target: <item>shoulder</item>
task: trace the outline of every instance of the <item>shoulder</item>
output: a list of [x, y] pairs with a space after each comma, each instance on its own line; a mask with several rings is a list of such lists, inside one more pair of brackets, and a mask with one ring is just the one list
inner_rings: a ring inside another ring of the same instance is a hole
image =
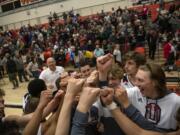
[[49, 68], [45, 69], [40, 73], [43, 74], [49, 73], [49, 69], [47, 69]]
[[50, 73], [48, 68], [44, 70], [43, 70], [40, 75], [39, 78], [42, 79], [46, 76], [50, 74], [48, 73]]
[[170, 103], [171, 104], [180, 106], [180, 96], [179, 96], [175, 93], [171, 93], [167, 95], [161, 99], [159, 100]]
[[56, 70], [59, 71], [64, 71], [64, 68], [60, 66], [56, 66]]

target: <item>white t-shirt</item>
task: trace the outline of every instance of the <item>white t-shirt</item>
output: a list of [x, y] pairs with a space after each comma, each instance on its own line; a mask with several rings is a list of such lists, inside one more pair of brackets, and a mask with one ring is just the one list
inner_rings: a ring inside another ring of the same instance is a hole
[[165, 129], [173, 129], [175, 130], [177, 126], [175, 117], [178, 109], [180, 106], [180, 97], [174, 93], [167, 94], [167, 95], [162, 98], [156, 100], [145, 98], [147, 97], [142, 96], [142, 95], [138, 87], [135, 87], [127, 89], [128, 96], [131, 103], [135, 107], [136, 107], [147, 120], [157, 124], [157, 127]]
[[113, 55], [117, 56], [116, 57], [116, 61], [121, 62], [122, 61], [121, 57], [121, 53], [120, 50], [116, 50], [116, 48], [113, 52]]
[[39, 77], [39, 79], [43, 79], [45, 81], [46, 85], [52, 85], [53, 86], [52, 90], [54, 91], [57, 90], [56, 83], [55, 85], [56, 80], [60, 77], [60, 74], [64, 72], [64, 68], [60, 66], [56, 66], [56, 70], [54, 71], [52, 71], [48, 68], [42, 71]]
[[125, 88], [126, 89], [135, 87], [135, 85], [133, 85], [129, 79], [128, 75], [126, 74], [125, 73], [121, 81], [121, 86]]

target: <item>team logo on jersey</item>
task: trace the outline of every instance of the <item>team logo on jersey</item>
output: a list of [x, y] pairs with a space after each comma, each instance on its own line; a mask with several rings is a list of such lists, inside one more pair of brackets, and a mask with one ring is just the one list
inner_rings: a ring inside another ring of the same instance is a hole
[[146, 105], [146, 107], [145, 118], [149, 121], [154, 122], [152, 123], [158, 124], [160, 120], [161, 113], [161, 109], [158, 104], [154, 103], [150, 103]]

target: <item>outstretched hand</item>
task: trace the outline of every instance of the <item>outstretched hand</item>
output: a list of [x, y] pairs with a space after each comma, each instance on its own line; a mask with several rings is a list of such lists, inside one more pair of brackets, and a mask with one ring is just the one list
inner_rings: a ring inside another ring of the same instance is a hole
[[62, 96], [64, 93], [64, 91], [62, 90], [58, 90], [56, 94], [54, 96], [54, 100], [60, 100]]
[[85, 113], [88, 111], [91, 106], [96, 100], [99, 95], [100, 92], [100, 88], [85, 87], [84, 87], [80, 97], [79, 103], [77, 108], [80, 112], [84, 112]]
[[99, 80], [98, 75], [98, 71], [97, 70], [93, 70], [95, 71], [91, 72], [90, 76], [86, 79], [86, 84], [84, 85], [89, 86], [96, 86], [98, 82], [98, 78]]
[[51, 101], [53, 97], [52, 90], [44, 90], [46, 91], [42, 91], [40, 97], [40, 101], [38, 107], [42, 107], [43, 108]]
[[114, 94], [114, 89], [106, 87], [106, 89], [105, 87], [103, 91], [102, 89], [100, 96], [101, 94], [100, 98], [101, 96], [101, 101], [104, 103], [102, 104], [109, 105], [112, 103]]
[[127, 92], [124, 88], [120, 87], [116, 89], [115, 92], [115, 99], [125, 108], [127, 108], [130, 104], [128, 97]]
[[97, 67], [99, 72], [107, 73], [111, 68], [113, 60], [113, 55], [109, 53], [110, 54], [107, 54], [103, 56], [97, 58]]
[[83, 85], [85, 81], [85, 79], [78, 79], [72, 78], [68, 80], [68, 82], [66, 94], [70, 94], [74, 96], [74, 97], [79, 93], [81, 92]]

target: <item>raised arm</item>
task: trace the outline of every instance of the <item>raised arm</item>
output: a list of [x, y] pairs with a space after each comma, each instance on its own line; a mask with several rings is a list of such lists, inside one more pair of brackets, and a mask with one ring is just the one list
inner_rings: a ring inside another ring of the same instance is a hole
[[[102, 101], [111, 112], [114, 118], [121, 129], [128, 135], [161, 135], [160, 133], [152, 132], [144, 130], [131, 121], [131, 120], [122, 113], [119, 107], [118, 108], [115, 102], [113, 102], [113, 92], [111, 90], [107, 90], [110, 91], [102, 96], [101, 97]], [[129, 103], [122, 100], [125, 100], [123, 99], [120, 100], [124, 102], [123, 107], [129, 106]], [[118, 94], [116, 92], [114, 93]], [[116, 99], [117, 97], [117, 96], [116, 94]]]
[[128, 135], [163, 135], [163, 134], [156, 132], [144, 130], [131, 121], [131, 120], [122, 113], [119, 108], [112, 110], [111, 112], [116, 121], [123, 131]]
[[97, 66], [99, 74], [99, 81], [102, 82], [107, 81], [107, 79], [108, 73], [111, 68], [113, 60], [113, 55], [109, 54], [107, 54], [103, 56], [97, 58]]
[[64, 94], [62, 94], [62, 92], [65, 93], [61, 90], [59, 90], [56, 94], [54, 98], [52, 99], [55, 100], [53, 104], [50, 104], [53, 106], [55, 102], [58, 102], [58, 106], [56, 105], [54, 105], [58, 107], [58, 108], [52, 111], [54, 112], [52, 114], [50, 118], [43, 123], [42, 124], [42, 134], [50, 135], [54, 135], [56, 130], [58, 118], [59, 116], [59, 114], [61, 110], [64, 98]]
[[83, 88], [83, 92], [81, 94], [78, 106], [73, 119], [73, 126], [71, 131], [71, 135], [86, 135], [86, 134], [85, 130], [88, 123], [88, 111], [97, 98], [98, 94], [99, 96], [100, 90], [99, 88], [84, 87], [86, 88]]
[[31, 119], [33, 115], [33, 113], [32, 113], [25, 115], [21, 116], [15, 115], [10, 115], [3, 118], [3, 121], [6, 122], [10, 122], [15, 121], [18, 125], [19, 126], [24, 128], [28, 123]]
[[71, 111], [74, 100], [76, 96], [80, 91], [81, 93], [81, 91], [84, 81], [83, 79], [75, 79], [73, 78], [68, 81], [68, 83], [67, 90], [65, 95], [62, 107], [58, 120], [56, 131], [55, 135], [68, 135], [69, 133], [70, 123], [71, 115]]

